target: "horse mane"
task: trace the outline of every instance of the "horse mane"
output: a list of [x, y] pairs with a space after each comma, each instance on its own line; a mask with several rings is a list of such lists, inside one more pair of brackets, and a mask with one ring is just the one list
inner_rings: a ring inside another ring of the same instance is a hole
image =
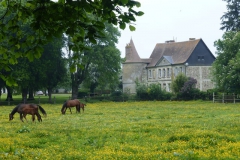
[[21, 104], [18, 104], [12, 111], [10, 114], [13, 115], [17, 112], [18, 109]]

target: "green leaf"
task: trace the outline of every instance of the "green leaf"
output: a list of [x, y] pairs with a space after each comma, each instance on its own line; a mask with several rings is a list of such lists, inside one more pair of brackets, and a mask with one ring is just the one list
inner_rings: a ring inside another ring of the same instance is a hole
[[136, 7], [139, 7], [137, 8], [141, 7], [141, 3], [136, 1], [135, 2]]
[[7, 7], [7, 5], [6, 1], [2, 1], [4, 2], [1, 2], [1, 4], [3, 7]]
[[58, 0], [58, 3], [63, 4], [65, 4], [65, 0]]
[[128, 0], [121, 0], [121, 1], [124, 5], [128, 3]]
[[76, 71], [76, 67], [73, 65], [71, 65], [70, 68], [70, 72], [72, 73]]
[[124, 30], [126, 28], [126, 24], [124, 23], [120, 23], [120, 28]]
[[20, 49], [20, 45], [18, 44], [14, 45], [18, 48], [16, 49]]
[[93, 37], [89, 37], [90, 42], [94, 44], [98, 43], [97, 42]]
[[144, 12], [140, 11], [136, 14], [139, 16], [145, 15], [144, 14]]
[[84, 68], [85, 67], [81, 64], [77, 64], [77, 67], [83, 70]]
[[130, 31], [135, 31], [136, 29], [134, 26], [130, 25], [129, 27]]

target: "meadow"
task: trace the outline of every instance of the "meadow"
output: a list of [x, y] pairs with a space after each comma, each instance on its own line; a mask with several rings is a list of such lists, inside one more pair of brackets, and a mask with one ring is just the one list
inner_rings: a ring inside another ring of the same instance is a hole
[[41, 104], [48, 114], [46, 118], [42, 116], [43, 122], [32, 122], [30, 114], [27, 116], [28, 122], [22, 123], [19, 119], [19, 114], [16, 113], [13, 120], [9, 122], [8, 115], [15, 106], [0, 106], [0, 159], [24, 159], [60, 160], [81, 159], [92, 159], [97, 160], [102, 159], [142, 159], [146, 160], [159, 159], [177, 159], [198, 159], [202, 160], [207, 159], [227, 160], [240, 158], [240, 108], [239, 104], [225, 104], [199, 101], [179, 102], [143, 101], [145, 102], [107, 102], [87, 103], [84, 113], [77, 114], [74, 108], [72, 115], [68, 109], [65, 116], [60, 113], [62, 104]]

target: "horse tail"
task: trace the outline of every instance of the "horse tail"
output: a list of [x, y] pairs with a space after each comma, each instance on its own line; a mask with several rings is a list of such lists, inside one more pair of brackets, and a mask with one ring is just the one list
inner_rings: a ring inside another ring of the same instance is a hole
[[47, 116], [47, 114], [45, 110], [39, 105], [37, 105], [44, 116]]

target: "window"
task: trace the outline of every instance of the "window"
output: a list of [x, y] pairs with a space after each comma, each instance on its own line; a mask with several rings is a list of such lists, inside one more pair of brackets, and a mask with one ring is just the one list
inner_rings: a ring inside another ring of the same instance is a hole
[[166, 76], [165, 69], [163, 69], [163, 77], [165, 77]]
[[182, 67], [178, 68], [181, 70], [178, 72], [182, 73], [183, 71]]
[[161, 69], [158, 69], [158, 78], [161, 78]]
[[163, 89], [166, 90], [166, 84], [164, 82], [163, 87]]
[[198, 61], [204, 61], [204, 56], [200, 55], [198, 55]]
[[198, 56], [198, 61], [202, 60], [201, 59], [201, 56]]
[[152, 70], [149, 70], [149, 78], [152, 78]]
[[171, 69], [167, 68], [167, 77], [170, 77], [170, 70]]
[[175, 67], [175, 76], [177, 76], [178, 72], [177, 71], [177, 67]]
[[171, 83], [168, 83], [168, 90], [170, 93], [171, 89]]

